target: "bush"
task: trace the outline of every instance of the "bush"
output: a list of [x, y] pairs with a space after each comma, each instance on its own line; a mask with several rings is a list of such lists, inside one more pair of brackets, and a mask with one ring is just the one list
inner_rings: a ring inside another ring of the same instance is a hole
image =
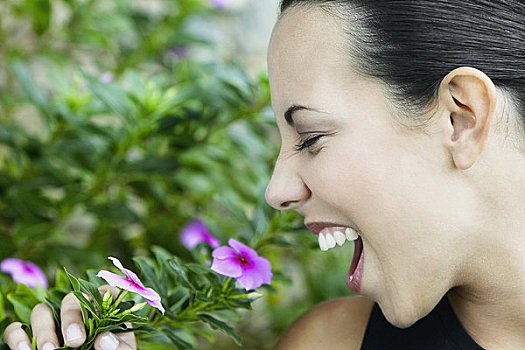
[[[153, 11], [148, 2], [89, 0], [85, 1], [7, 0], [0, 4], [3, 15], [0, 30], [3, 53], [0, 57], [0, 118], [0, 258], [14, 257], [35, 262], [53, 279], [49, 292], [17, 286], [5, 275], [1, 275], [0, 332], [12, 320], [27, 315], [30, 306], [46, 298], [55, 304], [71, 287], [61, 267], [98, 285], [92, 269], [107, 265], [107, 256], [119, 256], [125, 266], [137, 265], [150, 283], [162, 277], [168, 260], [187, 273], [200, 272], [208, 278], [181, 291], [179, 276], [164, 277], [169, 285], [161, 288], [170, 305], [179, 305], [172, 312], [172, 321], [181, 313], [188, 315], [207, 296], [213, 305], [227, 305], [210, 311], [207, 316], [169, 324], [182, 348], [213, 337], [207, 326], [233, 332], [223, 320], [241, 320], [237, 309], [250, 307], [252, 298], [247, 296], [244, 304], [221, 303], [210, 297], [217, 286], [227, 286], [225, 297], [244, 294], [226, 278], [209, 271], [210, 249], [204, 244], [190, 251], [179, 242], [178, 233], [191, 219], [200, 218], [224, 245], [231, 236], [249, 245], [272, 262], [274, 277], [272, 285], [263, 287], [266, 297], [254, 304], [265, 328], [270, 329], [270, 336], [258, 334], [241, 323], [240, 330], [246, 343], [262, 349], [271, 347], [277, 336], [298, 314], [315, 302], [346, 293], [342, 276], [335, 282], [334, 275], [319, 273], [319, 265], [330, 269], [340, 265], [346, 254], [318, 256], [309, 249], [317, 245], [313, 236], [305, 233], [301, 218], [292, 213], [277, 213], [265, 203], [264, 193], [278, 150], [279, 141], [269, 103], [269, 89], [266, 74], [251, 79], [237, 62], [203, 63], [185, 55], [192, 46], [206, 45], [207, 41], [188, 32], [187, 22], [196, 17], [221, 15], [207, 0], [155, 1], [158, 9]], [[298, 293], [289, 287], [292, 280], [304, 289]], [[162, 343], [167, 339], [142, 339], [149, 344]]]

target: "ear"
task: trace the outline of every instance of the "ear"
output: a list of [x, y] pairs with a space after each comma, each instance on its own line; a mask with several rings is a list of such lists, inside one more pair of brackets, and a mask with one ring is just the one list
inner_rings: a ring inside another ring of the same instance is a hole
[[444, 120], [447, 124], [444, 141], [451, 153], [455, 166], [460, 169], [467, 169], [472, 166], [484, 148], [488, 137], [491, 122], [495, 113], [497, 98], [496, 88], [490, 78], [479, 70], [469, 67], [460, 67], [447, 74], [440, 84], [438, 95], [439, 104], [444, 107]]

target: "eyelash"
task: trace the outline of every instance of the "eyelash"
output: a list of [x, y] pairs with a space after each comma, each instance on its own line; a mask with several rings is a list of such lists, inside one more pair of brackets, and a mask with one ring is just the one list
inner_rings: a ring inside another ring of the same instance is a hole
[[320, 138], [324, 136], [325, 135], [317, 135], [308, 139], [303, 142], [296, 145], [296, 150], [298, 151], [302, 151], [307, 149], [314, 145]]

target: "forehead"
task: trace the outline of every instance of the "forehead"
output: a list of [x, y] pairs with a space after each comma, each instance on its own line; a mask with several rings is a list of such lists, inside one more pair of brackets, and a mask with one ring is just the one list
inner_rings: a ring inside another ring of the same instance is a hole
[[340, 20], [335, 16], [317, 6], [308, 7], [304, 6], [296, 6], [285, 10], [274, 27], [270, 44], [270, 54], [273, 48], [280, 48], [292, 46], [295, 48], [313, 48], [320, 44], [325, 44], [322, 46], [331, 47], [334, 45], [341, 46], [344, 37]]
[[309, 102], [311, 101], [297, 101], [297, 99], [307, 99], [319, 97], [319, 90], [314, 88], [329, 84], [336, 85], [342, 88], [353, 74], [351, 70], [351, 58], [348, 52], [349, 48], [348, 39], [345, 35], [339, 19], [319, 7], [296, 7], [287, 9], [282, 15], [275, 27], [271, 38], [268, 53], [268, 68], [274, 108], [278, 109], [284, 104]]

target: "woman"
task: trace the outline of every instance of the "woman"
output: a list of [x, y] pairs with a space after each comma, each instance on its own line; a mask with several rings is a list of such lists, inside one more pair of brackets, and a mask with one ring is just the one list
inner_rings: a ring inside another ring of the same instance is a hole
[[268, 63], [272, 102], [282, 138], [282, 147], [267, 194], [267, 200], [276, 209], [297, 211], [303, 215], [306, 226], [319, 236], [321, 249], [333, 246], [338, 231], [359, 232], [355, 252], [347, 277], [348, 287], [364, 297], [334, 300], [320, 305], [302, 316], [281, 339], [276, 349], [525, 349], [525, 65], [525, 1], [474, 1], [456, 0], [426, 1], [283, 0], [282, 13], [270, 41]]
[[[281, 151], [267, 193], [267, 201], [278, 210], [294, 210], [304, 215], [306, 227], [319, 236], [322, 251], [352, 239], [356, 248], [346, 279], [348, 286], [362, 297], [342, 298], [318, 305], [297, 320], [278, 342], [276, 349], [525, 349], [525, 205], [525, 31], [525, 2], [516, 0], [496, 1], [450, 0], [430, 1], [284, 0], [270, 43], [268, 61], [272, 102], [282, 139]], [[40, 349], [46, 344], [58, 344], [46, 308], [33, 311], [33, 327]], [[62, 330], [68, 344], [68, 326], [82, 323], [74, 299], [66, 299]], [[12, 325], [4, 335], [13, 350], [23, 343], [24, 335], [19, 325]], [[112, 341], [96, 342], [96, 349], [129, 349], [128, 341], [106, 334]], [[80, 333], [76, 344], [83, 341]]]

